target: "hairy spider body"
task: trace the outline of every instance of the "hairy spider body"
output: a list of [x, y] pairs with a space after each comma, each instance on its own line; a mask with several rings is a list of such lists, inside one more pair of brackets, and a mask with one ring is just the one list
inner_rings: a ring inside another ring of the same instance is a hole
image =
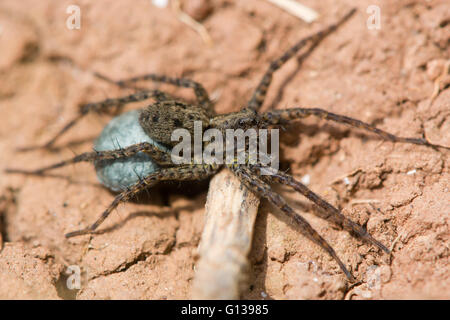
[[194, 121], [200, 121], [202, 125], [202, 128], [208, 128], [210, 125], [210, 119], [208, 115], [208, 111], [205, 108], [176, 101], [161, 101], [150, 105], [141, 111], [139, 118], [139, 123], [148, 136], [157, 141], [169, 146], [173, 146], [178, 142], [172, 141], [171, 136], [174, 130], [183, 128], [187, 130], [193, 137], [194, 133]]
[[[266, 199], [288, 216], [304, 235], [324, 249], [338, 264], [349, 280], [355, 280], [328, 242], [314, 230], [308, 222], [300, 215], [278, 194], [271, 189], [270, 184], [279, 183], [290, 187], [310, 200], [326, 212], [326, 218], [389, 254], [387, 247], [375, 239], [362, 227], [346, 217], [336, 208], [293, 177], [281, 172], [275, 172], [271, 175], [262, 175], [261, 171], [267, 169], [264, 165], [247, 163], [241, 164], [236, 161], [224, 165], [200, 163], [176, 164], [172, 161], [170, 151], [174, 144], [171, 138], [172, 131], [181, 127], [193, 133], [194, 121], [201, 121], [203, 130], [213, 127], [223, 132], [228, 129], [266, 128], [276, 126], [310, 116], [322, 118], [375, 133], [383, 139], [395, 142], [411, 143], [436, 148], [441, 146], [433, 145], [424, 139], [398, 137], [359, 120], [336, 114], [317, 108], [296, 108], [258, 113], [263, 103], [274, 72], [306, 45], [313, 48], [326, 36], [351, 17], [355, 10], [351, 10], [342, 19], [319, 32], [299, 41], [276, 60], [271, 63], [248, 103], [241, 111], [220, 115], [214, 113], [211, 102], [205, 89], [200, 84], [188, 79], [172, 78], [160, 75], [150, 74], [116, 82], [104, 76], [96, 74], [101, 78], [123, 88], [136, 89], [136, 93], [120, 98], [101, 101], [84, 105], [81, 110], [79, 116], [70, 122], [52, 139], [43, 147], [49, 147], [65, 132], [88, 112], [102, 112], [119, 107], [126, 103], [153, 98], [157, 101], [139, 112], [139, 125], [148, 137], [156, 143], [146, 140], [130, 145], [116, 145], [110, 150], [98, 150], [81, 154], [71, 159], [32, 171], [14, 170], [8, 171], [32, 174], [41, 174], [48, 170], [83, 161], [93, 161], [98, 164], [105, 160], [114, 162], [120, 159], [128, 159], [142, 153], [149, 155], [147, 171], [138, 173], [134, 176], [134, 183], [126, 187], [114, 200], [95, 223], [84, 229], [68, 233], [65, 237], [70, 237], [93, 233], [97, 228], [119, 204], [129, 201], [141, 191], [154, 185], [160, 181], [200, 180], [211, 176], [224, 166], [231, 170], [249, 190]], [[133, 86], [137, 82], [147, 80], [156, 81], [193, 89], [197, 99], [196, 106], [179, 101], [158, 90], [150, 90]], [[106, 139], [115, 139], [107, 133]], [[133, 125], [137, 125], [135, 117]]]

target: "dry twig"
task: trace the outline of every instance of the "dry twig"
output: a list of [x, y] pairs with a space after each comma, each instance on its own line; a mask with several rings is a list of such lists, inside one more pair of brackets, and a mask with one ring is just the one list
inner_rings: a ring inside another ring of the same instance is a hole
[[174, 11], [178, 19], [182, 22], [187, 25], [194, 30], [200, 35], [202, 39], [208, 46], [212, 46], [213, 42], [211, 37], [205, 27], [200, 23], [194, 19], [184, 12], [182, 11], [181, 7], [180, 0], [173, 0], [171, 1], [172, 5], [172, 8]]
[[308, 23], [310, 23], [314, 21], [318, 18], [318, 13], [315, 11], [293, 0], [266, 0], [278, 6], [286, 11], [291, 14], [303, 20]]
[[228, 170], [223, 170], [211, 180], [206, 206], [205, 223], [201, 241], [198, 248], [199, 259], [196, 266], [196, 272], [191, 295], [192, 299], [239, 299], [241, 292], [245, 288], [249, 266], [248, 257], [251, 245], [255, 220], [259, 204], [259, 199], [242, 185], [236, 176]]

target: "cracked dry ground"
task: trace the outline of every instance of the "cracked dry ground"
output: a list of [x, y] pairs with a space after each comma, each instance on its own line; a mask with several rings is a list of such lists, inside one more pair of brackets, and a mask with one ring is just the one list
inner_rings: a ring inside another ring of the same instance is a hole
[[[216, 110], [220, 113], [238, 110], [247, 100], [269, 62], [297, 40], [334, 21], [354, 5], [354, 1], [301, 1], [321, 13], [320, 19], [311, 26], [261, 0], [234, 1], [214, 0], [202, 22], [211, 34], [214, 45], [208, 48], [196, 33], [178, 21], [169, 9], [156, 9], [147, 1], [136, 1], [131, 8], [127, 2], [78, 0], [82, 14], [82, 30], [74, 31], [65, 28], [67, 1], [4, 0], [0, 4], [0, 122], [0, 207], [3, 248], [0, 254], [0, 298], [110, 298], [163, 299], [188, 298], [194, 273], [195, 254], [202, 229], [206, 186], [188, 197], [176, 183], [169, 189], [153, 189], [150, 198], [121, 206], [104, 224], [99, 235], [65, 239], [64, 233], [91, 224], [115, 196], [98, 184], [92, 165], [82, 164], [57, 170], [47, 177], [30, 177], [3, 174], [4, 167], [36, 168], [91, 149], [93, 140], [111, 117], [90, 115], [60, 141], [56, 151], [15, 152], [15, 147], [44, 143], [75, 114], [80, 103], [118, 96], [124, 93], [65, 62], [71, 61], [86, 70], [96, 70], [117, 79], [148, 72], [187, 76], [199, 81], [217, 98]], [[260, 207], [250, 259], [252, 265], [249, 289], [243, 293], [243, 298], [306, 299], [450, 298], [449, 263], [449, 170], [448, 153], [414, 145], [394, 144], [330, 123], [308, 119], [288, 128], [282, 135], [282, 166], [300, 179], [308, 175], [311, 188], [342, 209], [347, 216], [367, 227], [370, 233], [394, 250], [391, 258], [321, 219], [305, 199], [283, 188], [278, 189], [334, 247], [339, 255], [362, 283], [351, 289], [334, 261], [286, 222], [280, 213], [264, 201]], [[368, 30], [366, 8], [374, 1], [358, 1], [358, 13], [338, 31], [327, 38], [301, 65], [292, 60], [276, 75], [265, 107], [315, 106], [364, 120], [399, 135], [420, 137], [423, 132], [434, 143], [450, 146], [450, 77], [443, 72], [449, 57], [450, 5], [444, 1], [386, 1], [377, 1], [382, 13], [382, 30]], [[64, 269], [76, 264], [82, 269], [82, 290], [75, 291], [65, 289]], [[190, 91], [161, 86], [171, 92], [192, 100]], [[440, 94], [431, 98], [437, 86]], [[143, 107], [144, 102], [126, 108]]]

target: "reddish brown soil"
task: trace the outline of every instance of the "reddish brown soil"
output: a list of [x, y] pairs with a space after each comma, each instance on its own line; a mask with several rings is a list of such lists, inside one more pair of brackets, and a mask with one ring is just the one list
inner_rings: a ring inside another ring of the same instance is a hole
[[[150, 0], [130, 2], [78, 0], [82, 16], [81, 30], [66, 29], [67, 6], [75, 1], [3, 0], [0, 5], [0, 209], [3, 245], [0, 255], [0, 298], [65, 298], [176, 299], [188, 297], [194, 273], [194, 258], [202, 228], [206, 189], [192, 197], [153, 190], [152, 200], [125, 204], [105, 222], [99, 235], [65, 239], [64, 234], [92, 223], [115, 196], [99, 185], [91, 164], [82, 164], [53, 171], [54, 176], [38, 177], [4, 174], [5, 167], [36, 168], [91, 149], [93, 140], [108, 121], [108, 116], [90, 115], [60, 140], [57, 151], [14, 152], [16, 147], [45, 143], [75, 114], [80, 103], [124, 95], [119, 90], [70, 65], [69, 60], [83, 69], [98, 71], [117, 79], [150, 72], [191, 77], [200, 82], [217, 98], [216, 110], [220, 113], [236, 111], [245, 104], [270, 61], [299, 39], [334, 21], [354, 5], [355, 1], [300, 1], [320, 12], [319, 21], [309, 25], [262, 0], [213, 0], [211, 10], [199, 9], [195, 3], [187, 5], [191, 14], [202, 19], [214, 42], [212, 47], [205, 46], [198, 34], [180, 22], [171, 10], [152, 7]], [[278, 189], [332, 245], [362, 284], [350, 287], [335, 262], [318, 247], [305, 238], [264, 200], [260, 209], [251, 256], [251, 284], [242, 298], [269, 299], [325, 299], [450, 298], [449, 235], [450, 180], [448, 153], [420, 146], [391, 143], [313, 118], [292, 126], [283, 136], [283, 165], [299, 178], [309, 175], [311, 188], [342, 209], [346, 215], [366, 226], [372, 235], [394, 249], [391, 258], [318, 217], [305, 199], [283, 188]], [[450, 57], [450, 4], [446, 1], [371, 1], [357, 1], [358, 13], [340, 29], [329, 37], [300, 65], [293, 59], [276, 75], [265, 107], [315, 106], [364, 120], [399, 135], [419, 137], [423, 134], [434, 143], [450, 146], [450, 76], [441, 76]], [[82, 271], [82, 288], [79, 292], [66, 289], [63, 271], [70, 265], [79, 265]], [[366, 8], [372, 4], [381, 6], [381, 30], [368, 30]], [[162, 86], [189, 99], [193, 97], [189, 91]], [[431, 100], [436, 85], [442, 90]]]

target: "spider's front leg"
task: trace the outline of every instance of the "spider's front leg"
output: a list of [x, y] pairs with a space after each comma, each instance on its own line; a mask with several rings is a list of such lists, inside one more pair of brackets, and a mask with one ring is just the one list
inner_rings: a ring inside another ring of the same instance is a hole
[[274, 192], [268, 184], [258, 177], [256, 173], [252, 172], [250, 168], [242, 165], [229, 165], [228, 167], [234, 172], [247, 188], [263, 198], [267, 198], [271, 203], [280, 209], [300, 227], [300, 230], [303, 234], [322, 248], [336, 261], [346, 276], [351, 281], [355, 281], [354, 277], [351, 274], [337, 255], [334, 250], [322, 236], [320, 236], [305, 219], [294, 211], [281, 196]]
[[273, 74], [291, 58], [302, 48], [309, 43], [311, 43], [311, 47], [317, 46], [319, 42], [350, 18], [356, 11], [356, 9], [352, 9], [337, 22], [314, 34], [302, 39], [289, 49], [280, 57], [272, 62], [254, 92], [247, 106], [253, 110], [258, 110], [264, 102], [267, 91], [272, 81]]
[[47, 171], [65, 166], [71, 164], [82, 162], [90, 162], [104, 160], [112, 160], [130, 157], [140, 152], [143, 152], [149, 155], [157, 164], [164, 165], [168, 165], [172, 164], [170, 153], [161, 149], [158, 147], [147, 142], [143, 142], [126, 147], [114, 150], [102, 151], [86, 152], [69, 159], [41, 168], [33, 170], [12, 169], [12, 168], [5, 169], [5, 172], [10, 173], [18, 173], [36, 175], [40, 175]]
[[154, 185], [160, 181], [170, 181], [168, 180], [176, 181], [201, 180], [206, 178], [218, 171], [219, 167], [216, 165], [206, 165], [203, 164], [199, 165], [184, 165], [176, 167], [166, 168], [153, 173], [144, 178], [140, 179], [140, 181], [119, 194], [116, 197], [106, 210], [102, 214], [92, 225], [86, 228], [68, 233], [65, 236], [66, 238], [93, 233], [98, 227], [120, 203], [127, 202], [136, 196], [140, 192]]
[[394, 142], [410, 143], [413, 144], [445, 149], [450, 150], [450, 147], [433, 144], [422, 138], [402, 137], [397, 136], [377, 128], [376, 127], [357, 119], [329, 112], [325, 110], [317, 108], [293, 108], [291, 109], [279, 110], [263, 113], [260, 116], [261, 122], [265, 125], [275, 125], [284, 124], [288, 121], [302, 119], [311, 116], [315, 116], [324, 119], [348, 125], [348, 126], [357, 128], [374, 133], [381, 137], [382, 139]]
[[210, 99], [208, 93], [204, 87], [199, 83], [193, 80], [187, 78], [183, 78], [169, 77], [164, 75], [156, 74], [152, 73], [134, 77], [114, 82], [118, 85], [122, 87], [127, 87], [131, 83], [135, 83], [141, 81], [151, 81], [165, 83], [180, 87], [187, 88], [192, 88], [196, 96], [199, 105], [203, 107], [210, 115], [214, 114], [212, 101]]

